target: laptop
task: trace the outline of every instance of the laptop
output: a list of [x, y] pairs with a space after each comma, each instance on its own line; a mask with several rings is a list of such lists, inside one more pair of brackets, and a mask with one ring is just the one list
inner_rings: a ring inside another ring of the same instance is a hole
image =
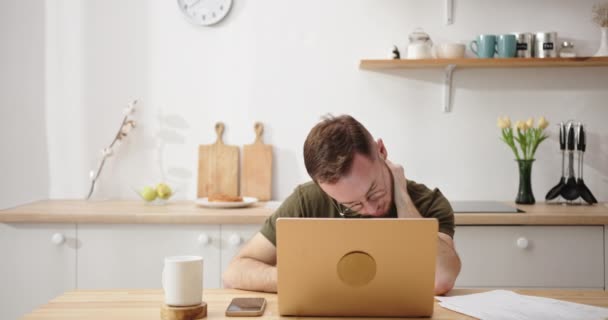
[[293, 316], [427, 317], [432, 315], [434, 303], [434, 285], [438, 224], [436, 219], [378, 219], [278, 218], [277, 223], [277, 233], [278, 305], [280, 315]]

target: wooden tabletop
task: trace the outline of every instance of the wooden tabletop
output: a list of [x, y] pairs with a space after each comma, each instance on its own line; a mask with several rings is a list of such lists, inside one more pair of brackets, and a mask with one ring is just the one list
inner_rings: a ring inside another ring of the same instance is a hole
[[[44, 200], [0, 211], [0, 223], [117, 223], [158, 224], [261, 224], [274, 210], [265, 203], [259, 203], [247, 208], [225, 209], [212, 209], [199, 207], [192, 201], [171, 201], [165, 205], [149, 205], [139, 200], [116, 200], [96, 201], [74, 200]], [[516, 205], [512, 203], [505, 203], [525, 211], [524, 213], [455, 213], [456, 225], [608, 225], [608, 206], [605, 202], [592, 206], [584, 205], [569, 206], [554, 204]]]
[[[24, 320], [67, 320], [71, 319], [106, 320], [160, 319], [160, 309], [163, 297], [161, 290], [111, 290], [109, 291], [70, 291], [58, 297], [23, 317]], [[282, 318], [278, 315], [277, 296], [273, 294], [221, 289], [205, 289], [203, 299], [208, 305], [208, 314], [207, 319], [226, 319], [224, 312], [231, 299], [235, 297], [266, 297], [267, 305], [263, 318], [268, 319]], [[554, 290], [513, 290], [519, 293], [552, 298], [602, 307], [608, 307], [608, 293], [604, 291]], [[474, 319], [469, 317], [443, 308], [435, 302], [434, 313], [431, 319]], [[462, 289], [455, 289], [448, 295], [460, 295], [478, 292], [482, 290]], [[284, 317], [288, 319], [296, 319], [293, 317]]]

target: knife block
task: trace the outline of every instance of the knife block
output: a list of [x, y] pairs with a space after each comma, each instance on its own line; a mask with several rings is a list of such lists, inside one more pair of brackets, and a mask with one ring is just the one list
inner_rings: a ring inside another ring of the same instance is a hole
[[196, 306], [179, 307], [169, 306], [165, 304], [162, 305], [160, 314], [162, 320], [192, 320], [205, 318], [207, 315], [207, 303], [203, 302]]

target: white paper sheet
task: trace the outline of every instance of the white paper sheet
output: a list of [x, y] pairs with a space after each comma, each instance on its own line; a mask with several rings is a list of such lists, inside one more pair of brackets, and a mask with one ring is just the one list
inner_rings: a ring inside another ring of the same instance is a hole
[[435, 298], [440, 301], [441, 306], [451, 310], [481, 319], [496, 320], [531, 320], [546, 319], [559, 320], [574, 319], [603, 320], [608, 319], [608, 308], [604, 308], [569, 302], [553, 299], [533, 296], [521, 295], [511, 291], [503, 290], [495, 290], [487, 292], [460, 296], [448, 297], [439, 296]]

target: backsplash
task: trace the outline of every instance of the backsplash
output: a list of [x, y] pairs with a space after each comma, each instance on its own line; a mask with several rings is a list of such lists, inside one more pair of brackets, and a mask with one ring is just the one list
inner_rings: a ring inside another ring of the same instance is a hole
[[[64, 0], [46, 10], [46, 117], [51, 198], [84, 198], [89, 184], [88, 171], [94, 168], [123, 108], [134, 98], [142, 103], [137, 115], [138, 126], [108, 162], [93, 198], [137, 198], [131, 187], [155, 182], [165, 177], [179, 188], [176, 198], [194, 199], [196, 192], [197, 145], [215, 142], [214, 122], [225, 122], [224, 142], [240, 146], [254, 142], [253, 125], [257, 120], [265, 124], [264, 142], [274, 145], [273, 199], [281, 199], [289, 195], [297, 184], [309, 180], [302, 161], [302, 144], [309, 130], [324, 114], [352, 114], [387, 145], [389, 158], [404, 165], [406, 177], [440, 189], [451, 200], [515, 200], [519, 172], [510, 150], [499, 139], [496, 117], [508, 116], [513, 120], [544, 116], [548, 119], [550, 138], [539, 147], [532, 173], [533, 191], [539, 203], [560, 176], [561, 164], [556, 122], [576, 119], [587, 123], [588, 143], [585, 159], [585, 181], [600, 201], [608, 199], [608, 106], [608, 68], [516, 69], [455, 70], [452, 113], [441, 113], [443, 94], [443, 70], [413, 70], [378, 73], [358, 69], [359, 59], [388, 58], [393, 45], [404, 51], [408, 34], [422, 26], [435, 43], [454, 42], [467, 43], [481, 33], [556, 31], [560, 37], [573, 41], [579, 57], [593, 54], [599, 45], [600, 29], [591, 23], [591, 7], [595, 1], [482, 1], [455, 1], [453, 25], [444, 25], [444, 1], [363, 0], [311, 1], [287, 1], [273, 0], [235, 1], [228, 17], [213, 28], [189, 24], [174, 1], [154, 0], [91, 0], [79, 3]], [[180, 127], [167, 125], [167, 118], [178, 119]]]

